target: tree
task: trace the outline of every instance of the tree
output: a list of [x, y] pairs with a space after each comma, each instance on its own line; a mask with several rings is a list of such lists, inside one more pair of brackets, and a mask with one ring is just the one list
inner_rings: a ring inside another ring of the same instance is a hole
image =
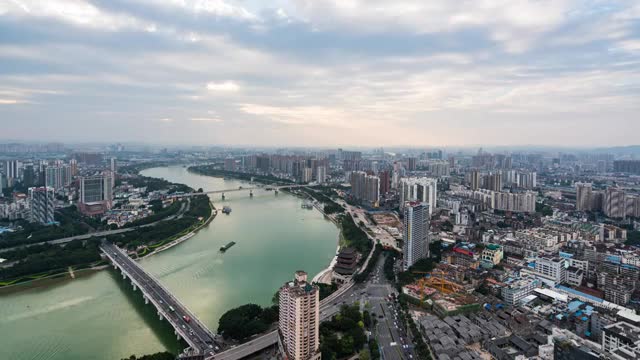
[[360, 351], [359, 355], [359, 359], [362, 360], [370, 360], [371, 358], [369, 351], [365, 349], [364, 349]]

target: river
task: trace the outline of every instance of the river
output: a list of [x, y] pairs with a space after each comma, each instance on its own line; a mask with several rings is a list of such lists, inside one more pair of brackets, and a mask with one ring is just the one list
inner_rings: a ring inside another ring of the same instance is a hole
[[[141, 260], [141, 265], [157, 277], [211, 329], [215, 331], [219, 317], [228, 309], [250, 302], [268, 306], [275, 291], [299, 269], [305, 270], [312, 277], [328, 265], [335, 253], [338, 230], [316, 210], [301, 209], [302, 200], [284, 193], [257, 191], [251, 199], [246, 192], [228, 193], [224, 203], [219, 197], [212, 200], [219, 209], [225, 204], [233, 208], [230, 215], [219, 214], [209, 226], [187, 241], [175, 247]], [[132, 290], [128, 282], [111, 268], [75, 277], [19, 286], [0, 291], [0, 360], [90, 360], [119, 360], [133, 354], [141, 355], [166, 350], [176, 353], [184, 347], [176, 340], [170, 325], [158, 319], [152, 306], [144, 304], [141, 294]], [[207, 190], [230, 189], [249, 185], [240, 181], [209, 177], [190, 173], [182, 166], [143, 170], [142, 175], [157, 177]], [[219, 248], [232, 240], [238, 243], [223, 255]]]

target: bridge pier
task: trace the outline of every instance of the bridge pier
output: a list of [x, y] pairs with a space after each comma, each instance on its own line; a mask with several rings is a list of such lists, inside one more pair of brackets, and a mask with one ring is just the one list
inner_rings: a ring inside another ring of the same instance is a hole
[[149, 300], [147, 296], [145, 295], [143, 295], [143, 298], [146, 306], [149, 302]]
[[180, 334], [176, 331], [178, 330], [174, 330], [174, 332], [177, 338], [177, 340], [180, 340], [181, 338]]
[[122, 272], [122, 278], [125, 279], [126, 279], [126, 274], [123, 270]]
[[163, 315], [158, 311], [157, 313], [159, 317], [160, 322], [161, 321], [164, 320]]
[[133, 292], [134, 291], [138, 290], [137, 289], [137, 286], [136, 285], [132, 283]]

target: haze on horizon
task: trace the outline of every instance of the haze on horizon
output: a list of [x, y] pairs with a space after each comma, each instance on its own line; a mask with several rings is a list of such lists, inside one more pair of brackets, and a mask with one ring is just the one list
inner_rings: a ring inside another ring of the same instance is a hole
[[11, 0], [0, 2], [0, 139], [80, 141], [135, 141], [156, 143], [276, 146], [325, 146], [350, 144], [354, 146], [456, 146], [465, 144], [599, 146], [638, 144], [640, 104], [640, 1], [505, 0], [443, 1], [405, 0], [273, 0]]

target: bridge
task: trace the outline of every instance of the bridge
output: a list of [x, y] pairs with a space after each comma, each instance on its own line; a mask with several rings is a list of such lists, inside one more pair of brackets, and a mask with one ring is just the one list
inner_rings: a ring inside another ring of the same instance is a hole
[[278, 186], [261, 185], [249, 187], [242, 187], [220, 190], [214, 190], [199, 192], [188, 193], [180, 194], [175, 194], [171, 196], [176, 197], [185, 197], [206, 195], [213, 194], [221, 194], [224, 196], [225, 193], [234, 192], [244, 191], [248, 191], [252, 194], [253, 191], [262, 189], [269, 190], [273, 190], [276, 192], [283, 189], [287, 189], [318, 186], [315, 184], [310, 185], [306, 184], [290, 184], [288, 185], [276, 185]]
[[145, 303], [150, 303], [156, 308], [159, 319], [166, 320], [171, 324], [178, 339], [182, 339], [189, 345], [184, 354], [206, 356], [212, 358], [215, 354], [216, 345], [215, 334], [202, 324], [190, 310], [170, 293], [158, 280], [148, 273], [121, 249], [105, 240], [100, 246], [101, 251], [110, 261], [116, 270], [120, 270], [124, 279], [130, 279], [134, 291], [139, 289], [142, 293]]

